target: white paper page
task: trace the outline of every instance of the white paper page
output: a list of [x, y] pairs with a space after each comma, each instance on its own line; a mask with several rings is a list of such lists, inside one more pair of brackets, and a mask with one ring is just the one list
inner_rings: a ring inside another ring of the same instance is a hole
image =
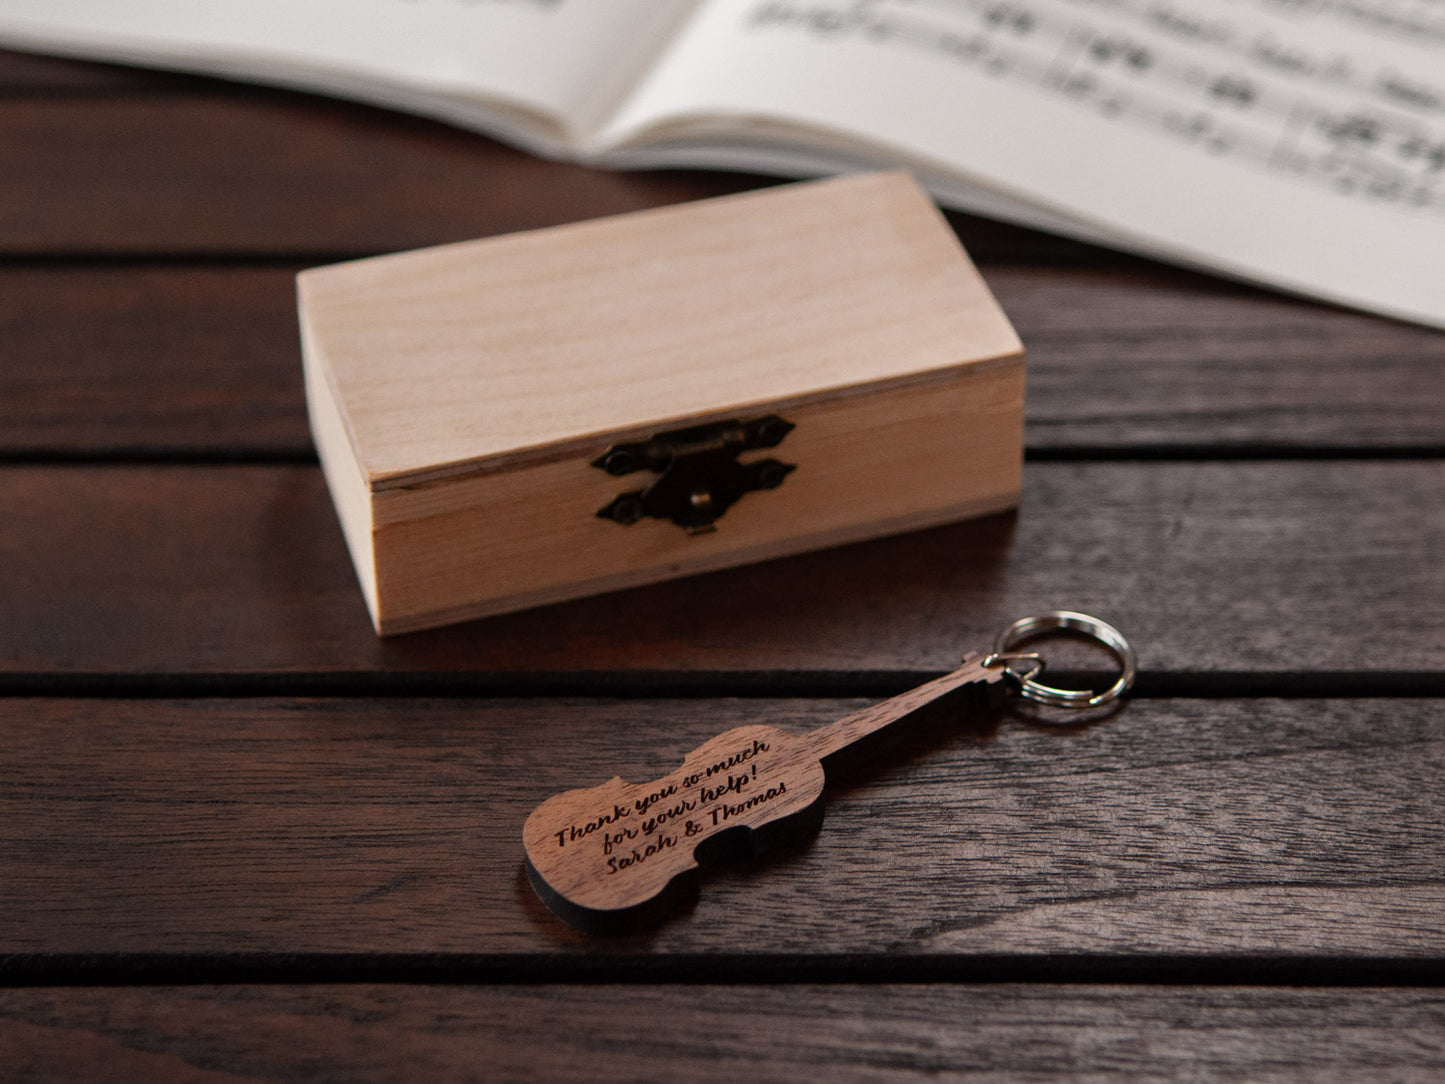
[[482, 101], [514, 111], [513, 122], [544, 128], [530, 134], [557, 148], [598, 123], [696, 0], [210, 0], [0, 0], [0, 45], [244, 77], [329, 91], [486, 127]]
[[883, 149], [882, 159], [953, 172], [961, 181], [1020, 200], [1131, 247], [1291, 290], [1445, 327], [1445, 5], [1438, 0], [712, 0], [603, 134], [612, 140], [674, 139], [680, 131], [775, 135], [782, 120], [840, 142], [850, 136]]

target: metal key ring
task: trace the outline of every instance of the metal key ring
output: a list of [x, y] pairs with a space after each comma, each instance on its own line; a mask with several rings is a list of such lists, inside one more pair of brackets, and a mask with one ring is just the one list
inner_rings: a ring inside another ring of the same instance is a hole
[[1064, 629], [1082, 633], [1096, 640], [1112, 651], [1119, 661], [1120, 673], [1114, 684], [1099, 694], [1089, 690], [1068, 690], [1045, 685], [1035, 680], [1031, 674], [1018, 676], [1020, 695], [1048, 706], [1078, 709], [1094, 708], [1113, 702], [1125, 694], [1133, 684], [1136, 673], [1136, 658], [1133, 648], [1118, 630], [1106, 622], [1086, 614], [1070, 611], [1054, 611], [1044, 614], [1023, 618], [1013, 623], [1001, 632], [995, 640], [994, 653], [984, 660], [984, 665], [991, 665], [993, 660], [1010, 652], [1015, 645], [1033, 635], [1055, 629]]

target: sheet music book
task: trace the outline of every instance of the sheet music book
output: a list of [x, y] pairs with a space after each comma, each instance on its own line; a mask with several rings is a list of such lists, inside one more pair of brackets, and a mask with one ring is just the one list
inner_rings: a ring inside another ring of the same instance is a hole
[[729, 167], [802, 175], [885, 165], [910, 167], [942, 203], [1394, 317], [1445, 328], [1445, 4], [1438, 0], [246, 0], [201, 4], [175, 0], [7, 0], [0, 8], [0, 43], [20, 48], [201, 71], [307, 88], [406, 109], [492, 134], [538, 152], [603, 165]]

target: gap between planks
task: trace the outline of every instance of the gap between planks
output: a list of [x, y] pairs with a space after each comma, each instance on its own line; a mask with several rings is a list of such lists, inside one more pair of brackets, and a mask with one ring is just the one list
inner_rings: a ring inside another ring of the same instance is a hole
[[[782, 698], [837, 699], [879, 699], [894, 696], [941, 676], [944, 671], [797, 671], [581, 670], [577, 671], [527, 671], [162, 673], [30, 672], [0, 673], [0, 698], [126, 699], [131, 700], [191, 699], [314, 698], [464, 698], [761, 699]], [[1152, 671], [1139, 674], [1130, 699], [1340, 699], [1445, 697], [1445, 673], [1434, 671], [1331, 673], [1288, 671], [1232, 672]], [[1050, 680], [1064, 687], [1104, 687], [1117, 675], [1102, 672], [1055, 670]]]
[[1134, 956], [1050, 954], [1046, 956], [933, 955], [843, 956], [820, 954], [608, 953], [376, 953], [162, 953], [12, 954], [0, 956], [0, 988], [229, 985], [353, 984], [458, 985], [653, 984], [705, 985], [910, 984], [1034, 984], [1253, 987], [1265, 986], [1430, 988], [1445, 985], [1445, 959], [1234, 954]]

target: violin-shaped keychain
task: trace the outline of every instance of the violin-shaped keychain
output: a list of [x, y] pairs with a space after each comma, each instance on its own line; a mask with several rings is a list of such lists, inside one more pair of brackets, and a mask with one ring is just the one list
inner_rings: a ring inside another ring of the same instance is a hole
[[[956, 690], [970, 690], [975, 707], [993, 704], [1010, 693], [1056, 708], [1095, 709], [1121, 698], [1133, 684], [1136, 667], [1134, 651], [1118, 629], [1094, 617], [1068, 610], [1019, 619], [1000, 633], [991, 652], [969, 654], [953, 672], [800, 736], [763, 724], [740, 726], [718, 735], [691, 752], [676, 771], [652, 782], [633, 784], [616, 777], [601, 785], [557, 794], [533, 810], [523, 828], [527, 872], [534, 889], [550, 909], [570, 925], [592, 933], [627, 931], [660, 921], [674, 906], [697, 893], [700, 867], [733, 855], [759, 852], [782, 839], [817, 830], [822, 823], [826, 760], [840, 751]], [[1093, 638], [1114, 652], [1119, 665], [1118, 679], [1103, 692], [1054, 688], [1035, 680], [1045, 667], [1041, 655], [1012, 651], [1021, 641], [1052, 630], [1071, 630]]]

